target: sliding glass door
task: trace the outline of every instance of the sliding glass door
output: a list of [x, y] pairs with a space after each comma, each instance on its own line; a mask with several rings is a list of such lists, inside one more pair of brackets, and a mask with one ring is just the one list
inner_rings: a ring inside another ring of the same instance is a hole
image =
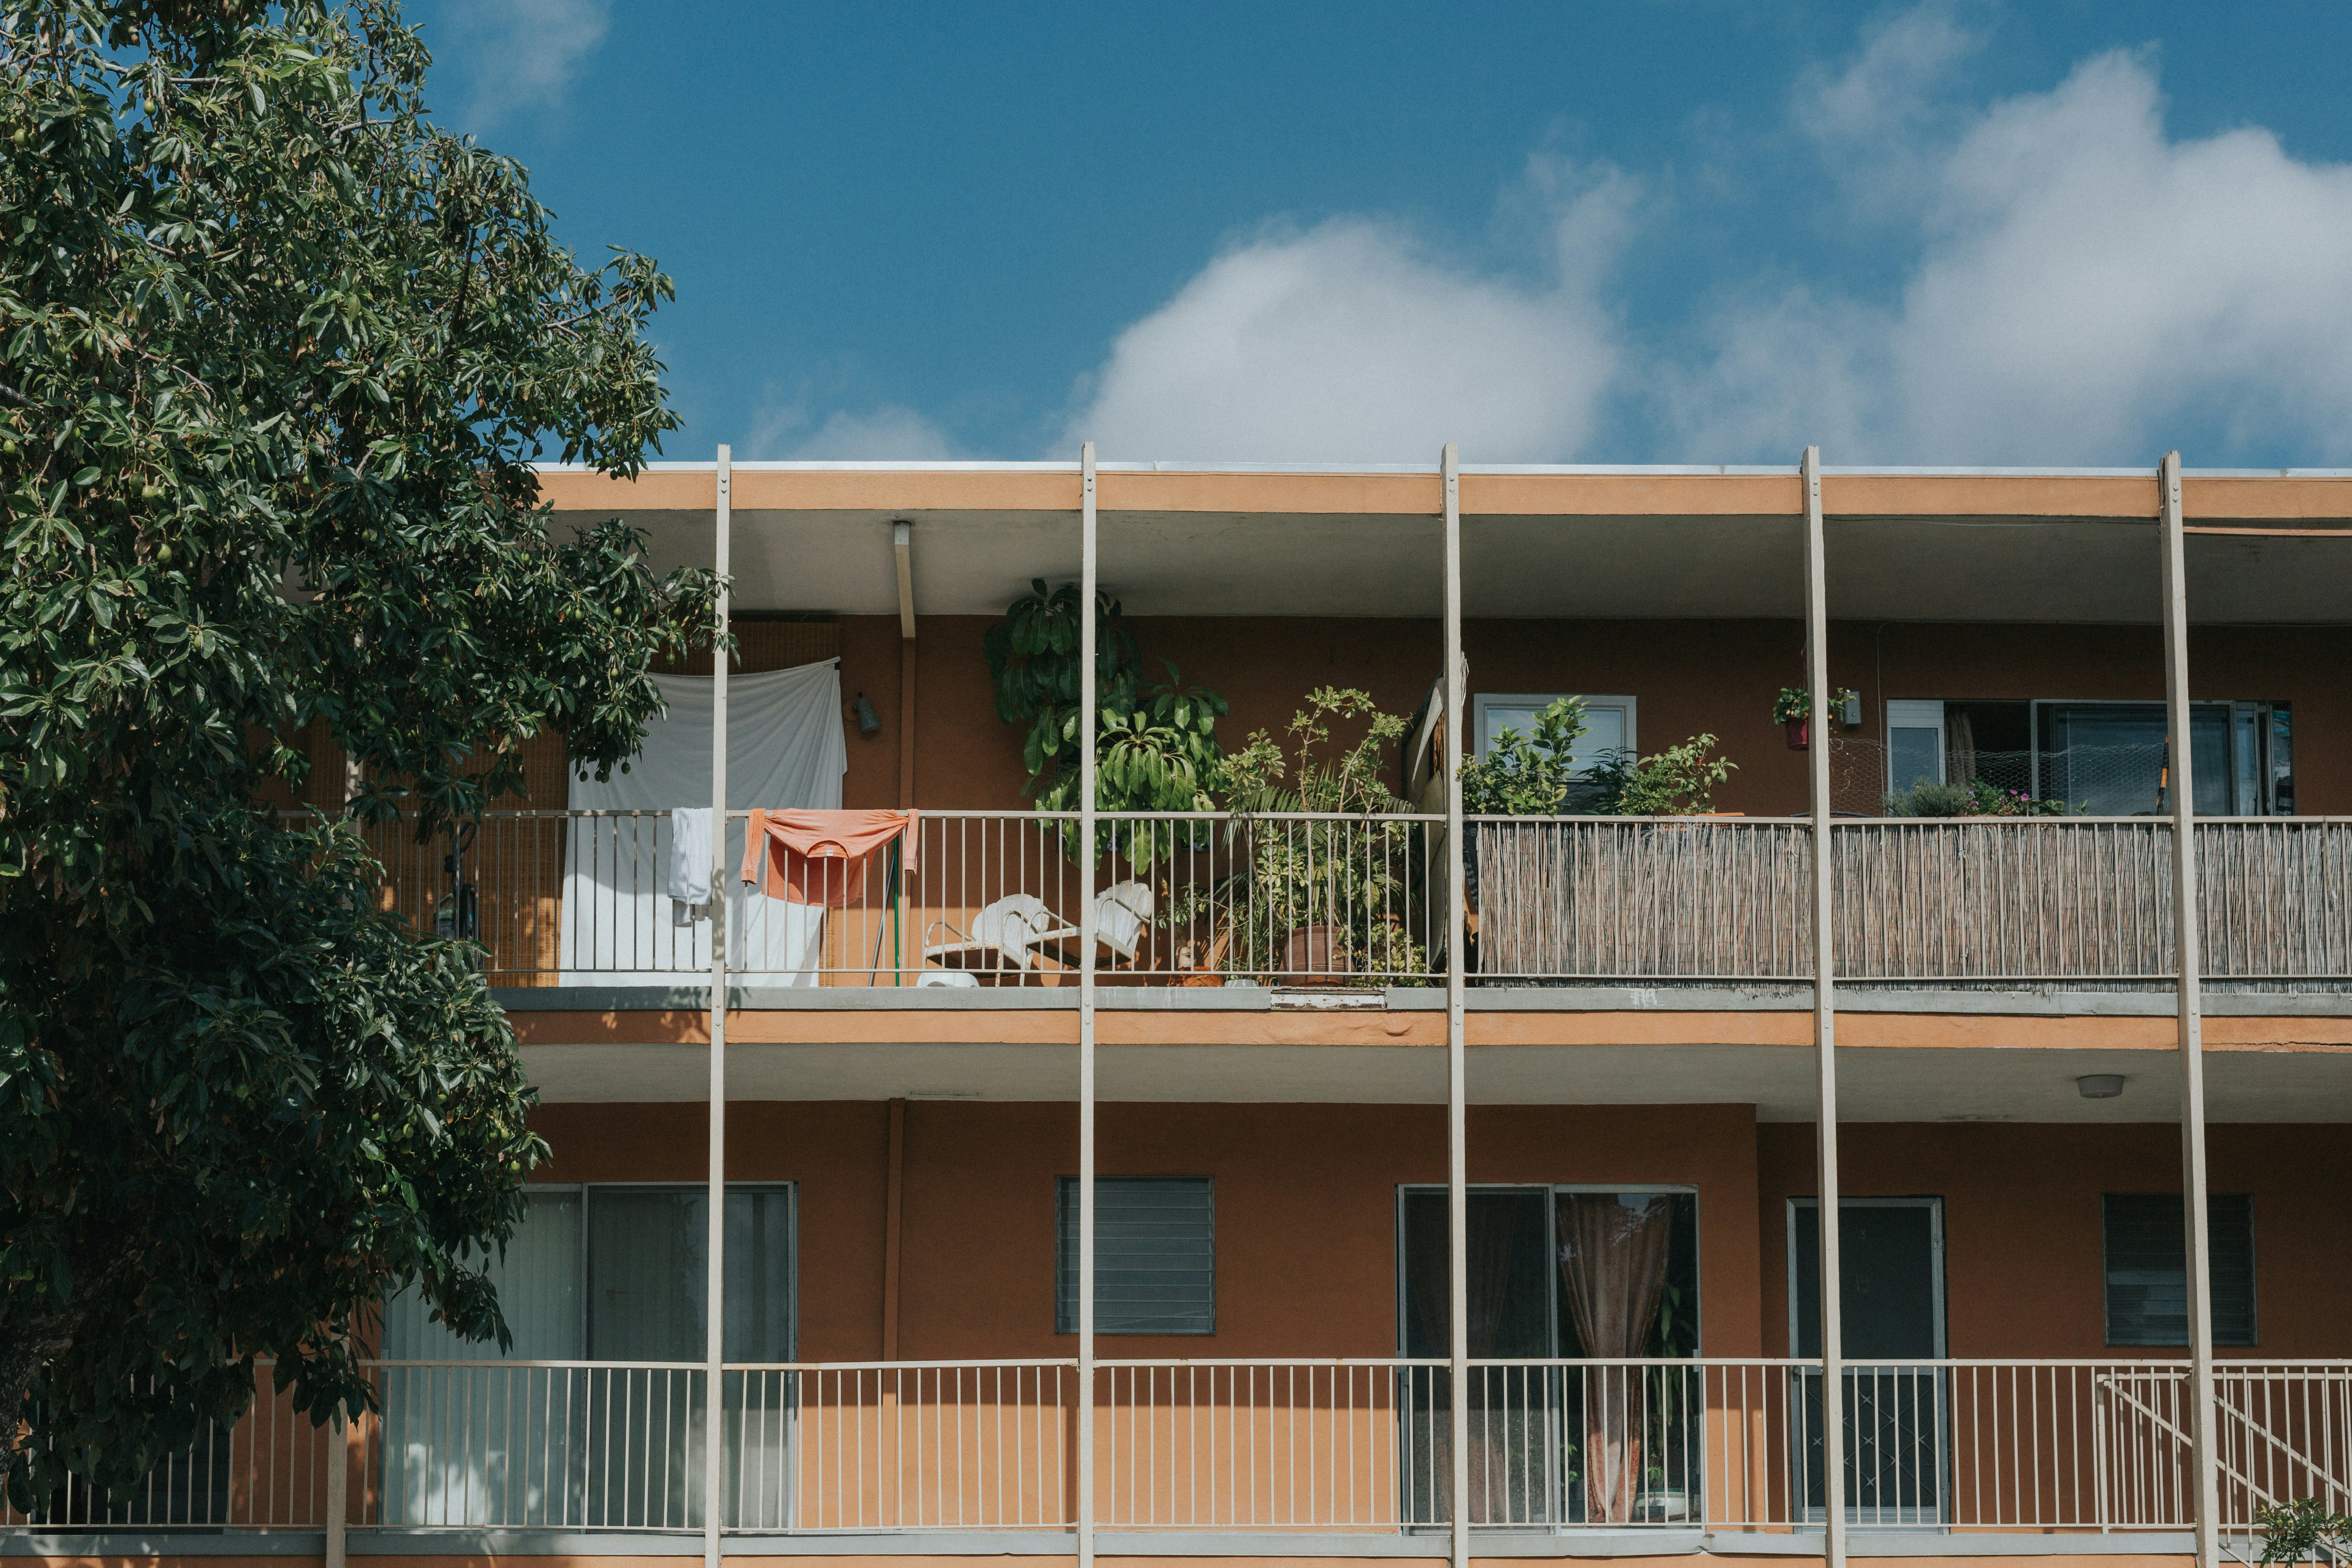
[[[431, 1319], [412, 1291], [385, 1307], [383, 1515], [388, 1523], [520, 1528], [698, 1529], [701, 1516], [705, 1373], [707, 1191], [698, 1185], [546, 1188], [530, 1194], [528, 1218], [502, 1256], [486, 1264], [514, 1337], [510, 1349], [457, 1340]], [[780, 1185], [730, 1188], [727, 1195], [725, 1359], [737, 1363], [789, 1361], [793, 1338], [793, 1190]], [[791, 1388], [783, 1372], [728, 1373], [719, 1406], [729, 1525], [777, 1529], [787, 1522]]]
[[[1411, 1368], [1400, 1374], [1404, 1493], [1412, 1523], [1450, 1523], [1453, 1453], [1457, 1441], [1467, 1449], [1467, 1514], [1473, 1525], [1528, 1528], [1675, 1521], [1691, 1517], [1700, 1489], [1695, 1391], [1685, 1369], [1639, 1364], [1640, 1360], [1697, 1354], [1696, 1197], [1690, 1190], [1525, 1186], [1475, 1188], [1467, 1196], [1468, 1352], [1475, 1363], [1458, 1402], [1446, 1367]], [[1447, 1228], [1444, 1190], [1411, 1187], [1400, 1193], [1400, 1350], [1410, 1359], [1449, 1355]]]

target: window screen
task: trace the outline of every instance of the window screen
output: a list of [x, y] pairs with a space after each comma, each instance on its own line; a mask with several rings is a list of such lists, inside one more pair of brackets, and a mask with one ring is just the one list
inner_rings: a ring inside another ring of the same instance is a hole
[[[2188, 1342], [2184, 1201], [2177, 1194], [2106, 1194], [2104, 1201], [2106, 1342], [2111, 1345], [2181, 1346]], [[2214, 1343], [2250, 1346], [2257, 1343], [2252, 1204], [2247, 1194], [2208, 1194]]]
[[[1104, 1334], [1214, 1334], [1214, 1186], [1211, 1178], [1097, 1178], [1096, 1192], [1096, 1331]], [[1079, 1194], [1075, 1177], [1057, 1179], [1056, 1332], [1076, 1333]]]

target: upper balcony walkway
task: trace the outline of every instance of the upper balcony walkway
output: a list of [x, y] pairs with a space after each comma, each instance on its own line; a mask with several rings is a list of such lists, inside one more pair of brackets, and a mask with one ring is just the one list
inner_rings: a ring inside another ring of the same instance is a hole
[[[1441, 984], [1444, 968], [1444, 819], [1423, 816], [1105, 816], [1096, 880], [1098, 980], [1108, 986], [1261, 986], [1334, 990]], [[1802, 821], [1763, 818], [1486, 817], [1468, 821], [1471, 898], [1463, 921], [1475, 985], [1810, 987], [1811, 833]], [[1832, 828], [1837, 976], [1855, 987], [2170, 989], [2175, 973], [2170, 823], [2149, 817], [1837, 820]], [[1074, 814], [924, 811], [901, 846], [860, 862], [788, 858], [808, 901], [729, 889], [729, 982], [781, 1006], [807, 988], [1051, 987], [1076, 976], [1082, 900]], [[517, 811], [421, 844], [403, 823], [371, 829], [392, 906], [421, 928], [478, 940], [493, 987], [707, 985], [712, 921], [665, 896], [673, 831], [670, 813]], [[2200, 820], [2196, 829], [2203, 976], [2224, 989], [2322, 995], [2352, 993], [2352, 818]]]

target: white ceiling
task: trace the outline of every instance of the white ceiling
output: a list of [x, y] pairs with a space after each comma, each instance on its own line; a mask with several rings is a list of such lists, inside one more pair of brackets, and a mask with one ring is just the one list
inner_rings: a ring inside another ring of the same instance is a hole
[[[1837, 1055], [1843, 1120], [1856, 1121], [2009, 1121], [2033, 1122], [2131, 1122], [2178, 1120], [2177, 1059], [2169, 1050], [1843, 1047]], [[1482, 1047], [1468, 1054], [1468, 1096], [1475, 1104], [1752, 1103], [1764, 1121], [1811, 1121], [1814, 1100], [1811, 1048], [1777, 1046]], [[1445, 1100], [1445, 1053], [1427, 1047], [1237, 1046], [1102, 1047], [1098, 1053], [1099, 1096], [1107, 1101], [1441, 1103]], [[912, 1095], [1029, 1101], [1076, 1099], [1076, 1051], [1067, 1045], [730, 1045], [730, 1100], [882, 1100]], [[2207, 1052], [2209, 1121], [2315, 1123], [2352, 1121], [2352, 1051]], [[699, 1101], [709, 1077], [704, 1047], [582, 1044], [524, 1047], [526, 1067], [549, 1102]], [[2083, 1100], [2074, 1079], [2093, 1073], [2125, 1075], [2125, 1094], [2110, 1101]]]
[[[1480, 617], [1650, 618], [1797, 616], [1803, 609], [1800, 525], [1787, 515], [1573, 517], [1466, 516], [1464, 522], [1465, 613]], [[1442, 612], [1442, 558], [1435, 520], [1381, 515], [1104, 511], [1100, 519], [1101, 581], [1135, 615], [1435, 616]], [[2145, 521], [1832, 519], [1827, 536], [1832, 616], [1843, 619], [2154, 623], [2159, 611], [2156, 529]], [[915, 600], [919, 614], [996, 615], [1035, 577], [1069, 581], [1079, 572], [1078, 520], [1069, 512], [735, 510], [731, 523], [737, 608], [884, 615], [898, 610], [891, 524], [912, 521]], [[2188, 542], [2192, 619], [2211, 623], [2352, 621], [2352, 531], [2343, 539], [2198, 535]], [[713, 561], [712, 515], [705, 510], [624, 513], [647, 533], [657, 569]]]

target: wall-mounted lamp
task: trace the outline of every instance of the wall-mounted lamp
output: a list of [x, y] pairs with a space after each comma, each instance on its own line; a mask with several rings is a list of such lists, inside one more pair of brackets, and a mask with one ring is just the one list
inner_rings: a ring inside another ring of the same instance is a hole
[[879, 717], [866, 694], [859, 691], [852, 703], [852, 710], [861, 735], [871, 736], [878, 732], [881, 727]]
[[2083, 1076], [2077, 1079], [2077, 1089], [2082, 1097], [2088, 1100], [2107, 1100], [2120, 1097], [2126, 1080], [2123, 1075], [2102, 1074]]

